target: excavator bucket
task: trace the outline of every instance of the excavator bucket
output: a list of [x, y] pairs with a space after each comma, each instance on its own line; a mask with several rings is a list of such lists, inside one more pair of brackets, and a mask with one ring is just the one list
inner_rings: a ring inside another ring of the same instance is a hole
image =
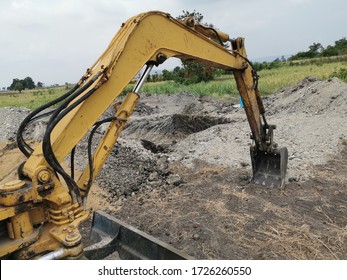
[[192, 259], [192, 257], [153, 237], [121, 221], [110, 215], [101, 211], [95, 211], [93, 217], [92, 227], [90, 239], [95, 243], [89, 246], [84, 249], [84, 256], [88, 259], [96, 260], [98, 259], [102, 259], [112, 254], [114, 255], [116, 259], [126, 259], [128, 260], [135, 259], [167, 260], [175, 260]]
[[250, 151], [252, 164], [253, 173], [252, 182], [261, 185], [271, 187], [275, 187], [279, 188], [284, 186], [285, 179], [287, 167], [288, 157], [288, 152], [287, 148], [278, 148], [271, 152], [265, 152], [258, 150], [254, 147], [251, 147]]

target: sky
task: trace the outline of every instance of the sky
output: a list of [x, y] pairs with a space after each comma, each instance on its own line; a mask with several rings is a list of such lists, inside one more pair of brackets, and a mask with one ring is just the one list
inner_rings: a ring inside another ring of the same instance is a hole
[[[229, 34], [231, 38], [244, 37], [248, 56], [251, 60], [273, 56], [291, 55], [301, 51], [306, 51], [312, 43], [320, 43], [324, 46], [333, 45], [335, 41], [347, 36], [347, 0], [341, 0], [223, 0], [149, 0], [143, 1], [125, 0], [0, 0], [0, 88], [7, 87], [11, 84], [13, 78], [23, 79], [29, 75], [35, 82], [42, 82], [47, 86], [53, 84], [75, 83], [104, 50], [123, 22], [135, 15], [146, 11], [157, 10], [169, 13], [174, 17], [181, 15], [183, 10], [191, 11], [196, 10], [204, 15], [203, 21], [211, 23], [220, 30]], [[171, 69], [180, 62], [176, 59], [170, 59], [162, 65], [161, 69]]]

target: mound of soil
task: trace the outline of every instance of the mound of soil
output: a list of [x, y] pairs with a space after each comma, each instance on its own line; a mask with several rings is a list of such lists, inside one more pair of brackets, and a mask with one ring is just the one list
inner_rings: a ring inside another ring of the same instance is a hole
[[267, 108], [269, 109], [270, 114], [290, 114], [303, 113], [310, 116], [314, 115], [335, 114], [346, 114], [347, 110], [345, 105], [347, 101], [347, 87], [345, 83], [337, 78], [332, 78], [324, 81], [313, 77], [308, 77], [292, 87], [287, 88], [278, 93], [267, 98], [265, 103]]

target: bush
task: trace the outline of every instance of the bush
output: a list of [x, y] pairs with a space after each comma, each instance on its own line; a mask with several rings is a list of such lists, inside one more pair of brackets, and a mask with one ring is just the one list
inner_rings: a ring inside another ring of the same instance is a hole
[[331, 46], [329, 45], [324, 51], [323, 49], [322, 56], [327, 57], [335, 56], [339, 55], [339, 52], [337, 48], [333, 46]]
[[347, 82], [347, 68], [341, 68], [337, 71], [333, 71], [335, 72], [331, 73], [329, 77], [332, 78], [332, 77], [336, 77], [344, 81], [345, 82]]

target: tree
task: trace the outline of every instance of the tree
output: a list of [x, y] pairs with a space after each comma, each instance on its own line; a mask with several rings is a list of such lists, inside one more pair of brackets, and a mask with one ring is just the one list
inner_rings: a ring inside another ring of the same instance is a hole
[[345, 36], [344, 38], [343, 38], [339, 40], [335, 41], [335, 47], [339, 49], [340, 50], [345, 50], [346, 52], [347, 48], [347, 40]]
[[39, 88], [41, 88], [45, 85], [41, 82], [37, 82], [37, 87]]
[[309, 50], [312, 52], [317, 53], [323, 50], [323, 46], [319, 43], [313, 43], [310, 47], [309, 45]]
[[30, 89], [31, 89], [35, 88], [35, 84], [32, 78], [31, 77], [27, 77], [24, 79], [24, 83], [23, 84], [25, 88]]
[[[215, 68], [210, 66], [206, 66], [191, 60], [182, 60], [182, 72], [178, 75], [173, 77], [175, 81], [187, 84], [196, 83], [203, 81], [208, 81], [213, 79], [215, 72]], [[195, 10], [191, 12], [183, 10], [183, 14], [176, 18], [181, 20], [187, 17], [193, 17], [195, 21], [202, 24], [203, 15]], [[213, 27], [213, 25], [204, 23], [204, 25], [208, 25], [209, 27]]]
[[334, 46], [329, 45], [322, 51], [322, 55], [325, 57], [335, 56], [339, 55], [339, 53], [338, 49]]
[[183, 10], [183, 14], [178, 16], [177, 19], [181, 20], [186, 18], [189, 17], [193, 17], [197, 22], [201, 23], [203, 18], [203, 15], [202, 14], [198, 12], [194, 9], [194, 11], [192, 12], [187, 11]]
[[331, 46], [332, 45], [328, 45], [324, 50], [324, 47], [319, 43], [314, 43], [308, 47], [309, 49], [308, 51], [304, 52], [299, 52], [291, 57], [287, 60], [297, 60], [310, 58], [321, 57], [327, 57], [334, 56], [343, 55], [347, 54], [347, 41], [346, 37], [342, 38], [342, 39], [335, 41], [335, 45]]
[[184, 82], [184, 69], [178, 66], [177, 66], [173, 69], [172, 73], [172, 77], [175, 82], [182, 83]]
[[346, 37], [343, 38], [337, 41], [335, 41], [335, 48], [339, 51], [337, 52], [341, 55], [347, 54], [347, 41]]
[[14, 90], [19, 91], [21, 93], [22, 90], [24, 90], [24, 86], [22, 82], [18, 81], [19, 82], [16, 82], [14, 86]]
[[18, 90], [19, 86], [17, 85], [17, 89], [15, 88], [16, 86], [16, 84], [20, 83], [21, 84], [23, 88], [19, 91], [26, 89], [31, 89], [35, 88], [35, 84], [31, 77], [26, 77], [26, 78], [21, 80], [17, 78], [13, 79], [13, 81], [9, 88], [10, 88], [10, 90]]
[[20, 83], [20, 80], [16, 78], [14, 79], [13, 79], [12, 83], [9, 88], [11, 89], [9, 90], [15, 90], [15, 86], [19, 81]]
[[214, 70], [215, 69], [210, 66], [203, 65], [194, 61], [186, 60], [182, 61], [183, 69], [183, 73], [184, 83], [187, 84], [198, 83], [203, 81], [206, 82], [214, 79]]
[[171, 80], [173, 79], [173, 76], [171, 72], [165, 69], [162, 71], [162, 77], [164, 81]]

